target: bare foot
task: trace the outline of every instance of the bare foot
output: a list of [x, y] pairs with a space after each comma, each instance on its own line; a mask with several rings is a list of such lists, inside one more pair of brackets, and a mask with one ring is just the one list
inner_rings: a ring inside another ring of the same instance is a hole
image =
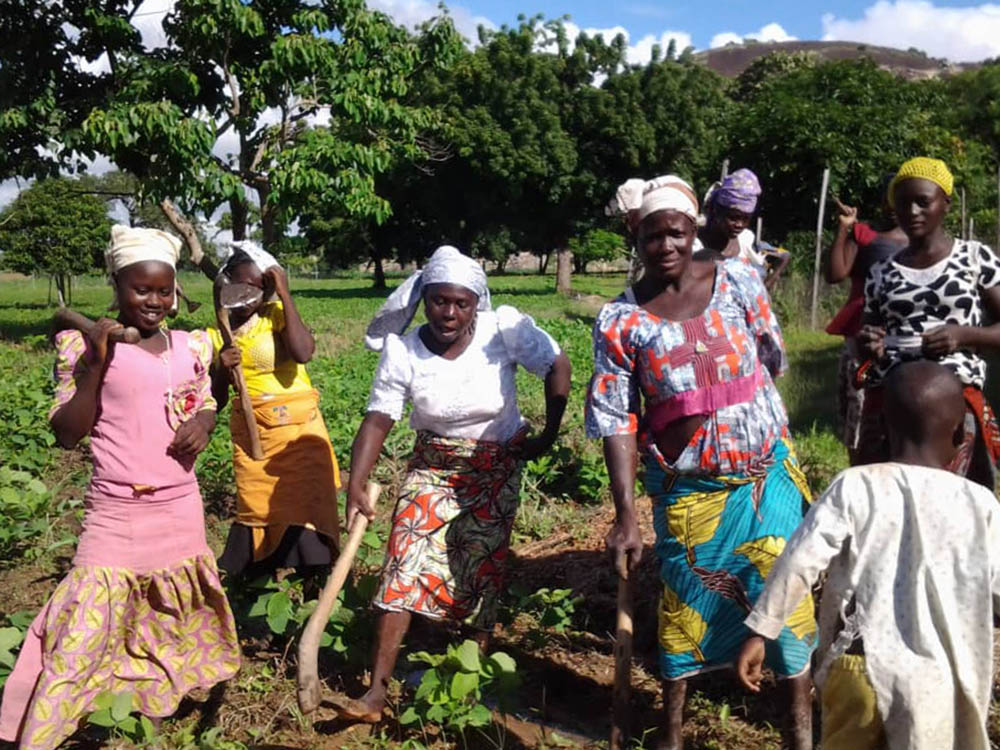
[[335, 701], [339, 718], [371, 724], [378, 723], [382, 718], [384, 699], [374, 695], [369, 691], [359, 699], [343, 698]]

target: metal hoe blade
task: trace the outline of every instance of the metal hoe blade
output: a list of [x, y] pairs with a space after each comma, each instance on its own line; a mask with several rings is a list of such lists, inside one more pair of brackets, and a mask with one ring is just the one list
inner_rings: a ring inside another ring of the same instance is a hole
[[219, 291], [219, 303], [221, 307], [228, 309], [235, 309], [254, 306], [260, 303], [263, 298], [263, 290], [256, 286], [240, 283], [230, 283], [222, 286]]

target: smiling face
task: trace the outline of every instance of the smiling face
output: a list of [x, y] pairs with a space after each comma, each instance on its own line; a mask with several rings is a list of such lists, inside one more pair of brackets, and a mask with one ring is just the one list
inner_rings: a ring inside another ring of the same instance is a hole
[[647, 275], [659, 281], [669, 281], [679, 278], [687, 268], [691, 259], [691, 251], [696, 232], [695, 222], [688, 216], [678, 211], [670, 210], [662, 210], [650, 214], [640, 223], [638, 233], [638, 248]]
[[175, 273], [173, 268], [167, 264], [159, 261], [144, 261], [127, 266], [114, 274], [120, 311], [119, 319], [124, 325], [136, 327], [142, 335], [149, 335], [157, 331], [163, 319], [174, 305], [175, 285]]
[[951, 205], [951, 200], [935, 182], [921, 178], [910, 178], [897, 184], [894, 191], [894, 206], [897, 222], [911, 241], [929, 236], [940, 228]]
[[444, 345], [449, 345], [457, 340], [469, 327], [474, 319], [478, 302], [478, 296], [467, 288], [458, 285], [441, 283], [428, 285], [424, 292], [425, 311], [429, 328], [435, 339]]

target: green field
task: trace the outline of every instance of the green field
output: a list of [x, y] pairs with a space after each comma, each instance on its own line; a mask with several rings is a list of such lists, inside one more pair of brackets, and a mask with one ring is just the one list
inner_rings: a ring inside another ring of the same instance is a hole
[[[118, 746], [227, 748], [252, 747], [331, 747], [461, 746], [593, 746], [604, 739], [608, 717], [593, 708], [595, 701], [610, 705], [610, 631], [614, 615], [614, 582], [601, 552], [601, 539], [610, 519], [606, 477], [598, 444], [583, 437], [583, 399], [590, 372], [590, 329], [601, 302], [619, 293], [622, 276], [577, 276], [571, 299], [554, 295], [552, 277], [510, 275], [491, 278], [494, 304], [511, 304], [535, 316], [568, 352], [574, 368], [572, 397], [556, 452], [528, 465], [516, 527], [508, 621], [495, 645], [515, 657], [521, 679], [514, 716], [507, 724], [467, 730], [403, 727], [389, 720], [370, 732], [365, 728], [346, 729], [331, 718], [314, 723], [297, 714], [294, 697], [294, 640], [298, 623], [309, 611], [300, 581], [293, 578], [230, 590], [244, 645], [244, 669], [222, 694], [188, 706], [181, 717], [165, 721], [151, 739], [120, 726], [112, 731]], [[46, 281], [9, 278], [0, 281], [0, 556], [0, 626], [10, 640], [42, 604], [71, 560], [89, 468], [86, 447], [69, 452], [55, 448], [46, 422], [52, 361]], [[293, 279], [293, 292], [304, 318], [317, 334], [317, 356], [309, 367], [341, 465], [347, 467], [351, 440], [362, 418], [376, 358], [360, 344], [365, 325], [384, 297], [363, 276], [318, 280]], [[835, 379], [840, 340], [794, 326], [786, 329], [791, 372], [779, 383], [790, 414], [797, 447], [815, 492], [846, 464], [846, 454], [834, 436]], [[749, 699], [726, 677], [717, 676], [697, 688], [688, 729], [691, 748], [777, 747], [779, 713], [771, 698]], [[390, 506], [386, 501], [359, 560], [360, 575], [347, 595], [320, 666], [332, 689], [358, 694], [367, 658], [370, 616], [364, 600], [379, 564]], [[233, 482], [224, 417], [197, 466], [207, 506], [211, 544], [219, 551], [232, 510]], [[657, 691], [652, 675], [657, 585], [654, 567], [646, 563], [639, 595], [634, 698], [643, 727], [653, 725]], [[413, 435], [402, 422], [391, 433], [376, 475], [391, 491], [400, 478]], [[78, 280], [73, 306], [90, 316], [99, 316], [109, 300], [109, 288], [97, 277]], [[519, 382], [522, 411], [538, 425], [545, 411], [540, 380], [522, 373]], [[442, 651], [458, 635], [430, 626], [415, 628], [406, 648]], [[412, 704], [414, 687], [405, 677], [418, 667], [400, 659], [397, 716]], [[182, 312], [173, 324], [186, 330], [210, 324], [213, 312], [207, 303], [194, 316]], [[208, 282], [191, 274], [181, 277], [188, 294], [204, 303], [210, 299]], [[76, 739], [80, 747], [103, 743], [107, 730], [91, 726]], [[653, 540], [648, 517], [643, 529], [647, 543]], [[0, 641], [0, 680], [6, 674]]]

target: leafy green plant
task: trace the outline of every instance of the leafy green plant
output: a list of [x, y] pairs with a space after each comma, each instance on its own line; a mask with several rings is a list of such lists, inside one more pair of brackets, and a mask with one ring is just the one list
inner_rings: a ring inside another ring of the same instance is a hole
[[133, 715], [135, 700], [133, 692], [118, 693], [103, 692], [95, 700], [96, 710], [90, 713], [87, 720], [89, 724], [108, 729], [115, 735], [124, 737], [135, 742], [150, 742], [157, 732], [151, 720], [143, 715]]
[[512, 622], [520, 614], [527, 614], [534, 618], [540, 628], [558, 633], [564, 633], [572, 627], [576, 609], [584, 600], [584, 596], [573, 596], [572, 589], [559, 589], [541, 588], [531, 593], [522, 587], [515, 585], [508, 590], [513, 602], [503, 608], [500, 618], [507, 623]]
[[33, 614], [26, 612], [20, 612], [7, 616], [9, 626], [0, 628], [0, 689], [4, 685], [14, 666], [18, 652], [24, 639], [27, 630], [33, 618]]
[[48, 515], [50, 510], [51, 495], [44, 483], [28, 472], [12, 469], [7, 466], [0, 466], [0, 560], [12, 562], [23, 554], [37, 538], [46, 532], [50, 526]]
[[444, 733], [455, 732], [464, 738], [465, 731], [470, 728], [482, 729], [492, 724], [492, 713], [482, 701], [494, 701], [502, 713], [507, 713], [519, 682], [514, 659], [504, 652], [494, 652], [484, 659], [475, 640], [465, 640], [462, 644], [449, 646], [444, 654], [433, 654], [423, 651], [412, 654], [408, 657], [411, 662], [430, 666], [421, 679], [412, 704], [406, 708], [400, 716], [402, 726], [423, 728], [430, 724], [438, 725]]

